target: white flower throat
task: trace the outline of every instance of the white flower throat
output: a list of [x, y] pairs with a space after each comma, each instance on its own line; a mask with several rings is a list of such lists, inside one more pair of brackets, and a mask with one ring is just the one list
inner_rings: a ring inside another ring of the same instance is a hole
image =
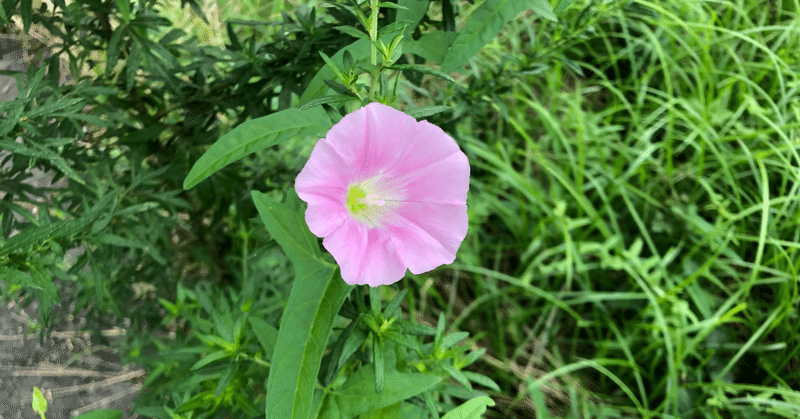
[[348, 187], [345, 205], [352, 218], [371, 228], [381, 227], [383, 222], [391, 215], [396, 213], [396, 211], [403, 199], [400, 193], [390, 186], [382, 174], [368, 179], [352, 183]]

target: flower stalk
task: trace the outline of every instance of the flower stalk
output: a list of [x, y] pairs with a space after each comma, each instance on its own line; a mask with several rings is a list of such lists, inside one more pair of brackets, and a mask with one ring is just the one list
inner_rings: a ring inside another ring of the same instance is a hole
[[370, 0], [371, 14], [369, 18], [370, 27], [368, 28], [371, 42], [371, 63], [373, 67], [371, 71], [371, 77], [369, 97], [370, 101], [374, 101], [380, 71], [377, 67], [377, 51], [376, 44], [378, 41], [378, 24], [379, 4], [379, 0]]

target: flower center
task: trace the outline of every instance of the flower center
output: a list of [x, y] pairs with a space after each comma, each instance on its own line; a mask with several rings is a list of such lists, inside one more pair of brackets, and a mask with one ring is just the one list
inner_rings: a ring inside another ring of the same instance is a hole
[[385, 185], [381, 185], [380, 177], [375, 177], [363, 181], [354, 183], [349, 186], [346, 198], [346, 207], [352, 218], [372, 228], [380, 226], [382, 222], [398, 207], [402, 197], [395, 195]]

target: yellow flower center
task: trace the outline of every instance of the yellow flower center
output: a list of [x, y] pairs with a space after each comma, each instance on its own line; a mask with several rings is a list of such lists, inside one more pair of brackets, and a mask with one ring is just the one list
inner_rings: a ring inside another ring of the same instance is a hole
[[346, 207], [352, 218], [370, 227], [380, 227], [390, 213], [397, 209], [402, 198], [381, 183], [380, 175], [349, 185], [346, 197]]

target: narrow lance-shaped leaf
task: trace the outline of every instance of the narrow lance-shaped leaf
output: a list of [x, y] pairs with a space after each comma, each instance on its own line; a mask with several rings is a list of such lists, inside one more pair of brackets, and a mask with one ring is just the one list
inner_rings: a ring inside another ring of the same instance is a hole
[[273, 354], [279, 331], [260, 318], [254, 317], [249, 317], [248, 319], [255, 333], [258, 340], [261, 344], [266, 356], [269, 360]]
[[73, 418], [74, 419], [121, 419], [123, 415], [121, 410], [115, 409], [104, 409], [102, 410], [94, 410], [80, 415]]
[[494, 406], [495, 402], [490, 398], [486, 396], [480, 396], [469, 400], [447, 413], [442, 419], [477, 419], [481, 418], [483, 413], [485, 413], [487, 406]]
[[32, 22], [32, 6], [33, 0], [21, 0], [20, 5], [20, 14], [23, 21], [23, 31], [27, 34]]
[[395, 368], [396, 360], [393, 348], [389, 345], [384, 345], [381, 362], [383, 373], [383, 384], [380, 394], [375, 394], [374, 382], [376, 373], [374, 364], [369, 364], [362, 367], [355, 372], [335, 395], [331, 397], [340, 410], [342, 417], [352, 418], [365, 413], [387, 407], [408, 399], [418, 394], [423, 394], [441, 382], [442, 378], [436, 375], [416, 373], [401, 373]]
[[111, 205], [116, 195], [112, 194], [107, 194], [98, 201], [92, 209], [82, 216], [76, 219], [67, 221], [59, 221], [25, 230], [7, 240], [0, 245], [0, 257], [9, 254], [18, 249], [23, 248], [40, 240], [48, 239], [52, 240], [77, 234], [85, 229], [101, 215], [105, 212], [106, 208]]
[[[331, 89], [326, 85], [325, 80], [329, 80], [333, 78], [334, 74], [331, 68], [326, 64], [317, 73], [311, 81], [306, 89], [300, 99], [300, 104], [305, 104], [314, 99], [330, 94]], [[343, 56], [345, 51], [349, 51], [354, 62], [358, 62], [369, 56], [370, 52], [370, 41], [366, 39], [360, 39], [345, 47], [340, 50], [329, 59], [339, 67], [344, 67]], [[378, 37], [385, 43], [391, 42], [393, 38], [403, 28], [398, 28], [398, 30], [392, 32], [388, 32]]]
[[42, 419], [45, 419], [45, 414], [47, 410], [47, 401], [46, 399], [38, 387], [34, 387], [32, 395], [32, 407], [34, 411], [40, 415]]
[[417, 40], [409, 39], [406, 46], [404, 47], [406, 52], [413, 53], [420, 56], [425, 59], [441, 65], [451, 46], [455, 41], [458, 36], [458, 32], [447, 32], [438, 30], [426, 34]]
[[380, 394], [383, 388], [385, 375], [383, 356], [383, 350], [380, 337], [376, 335], [373, 335], [373, 356], [374, 378], [374, 388], [376, 394]]
[[[545, 18], [554, 22], [557, 22], [557, 17], [554, 13], [554, 11], [549, 1], [550, 0], [532, 0], [529, 2], [533, 3], [528, 7], [532, 10], [539, 15]], [[558, 6], [561, 7], [561, 5]]]
[[335, 275], [336, 266], [323, 260], [315, 237], [309, 230], [304, 220], [304, 211], [294, 190], [290, 189], [284, 202], [280, 203], [257, 191], [251, 193], [262, 220], [270, 234], [283, 249], [294, 265], [296, 277], [280, 325], [267, 386], [266, 418], [307, 418], [312, 408], [314, 390], [321, 361], [336, 315], [352, 288]]
[[415, 30], [419, 23], [425, 15], [429, 6], [429, 0], [399, 0], [398, 3], [402, 8], [397, 11], [396, 18], [396, 22], [400, 22], [406, 20], [410, 22], [410, 23], [404, 30], [405, 35], [409, 35]]
[[477, 9], [453, 43], [445, 56], [441, 66], [443, 72], [449, 73], [457, 70], [478, 52], [485, 45], [492, 41], [500, 32], [505, 25], [529, 6], [529, 0], [486, 0]]
[[231, 163], [247, 155], [265, 148], [279, 144], [291, 138], [312, 135], [328, 128], [330, 121], [322, 110], [317, 108], [308, 110], [288, 109], [243, 123], [216, 141], [194, 165], [184, 181], [184, 189], [189, 189], [219, 170]]

